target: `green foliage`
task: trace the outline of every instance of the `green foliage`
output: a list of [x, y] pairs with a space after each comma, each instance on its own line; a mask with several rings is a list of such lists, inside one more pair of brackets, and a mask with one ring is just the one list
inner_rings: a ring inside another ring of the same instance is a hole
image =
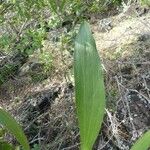
[[[25, 150], [30, 150], [29, 145], [27, 141], [26, 137], [21, 128], [20, 125], [19, 126], [16, 122], [7, 112], [0, 108], [0, 125], [4, 126], [4, 128], [5, 126], [7, 130], [11, 132], [10, 133], [14, 135], [15, 137]], [[2, 142], [0, 143], [1, 149], [3, 148], [7, 150], [7, 149], [10, 150], [12, 149], [12, 146], [9, 144], [5, 142]]]
[[53, 66], [52, 65], [52, 56], [50, 52], [45, 50], [46, 49], [42, 49], [42, 51], [38, 51], [40, 52], [36, 53], [36, 56], [37, 62], [33, 63], [33, 64], [34, 65], [30, 66], [29, 75], [31, 76], [32, 80], [32, 82], [37, 83], [42, 81], [48, 78], [48, 75], [49, 77]]
[[15, 72], [17, 68], [18, 67], [13, 64], [8, 64], [4, 66], [0, 69], [0, 85], [6, 81], [8, 77], [8, 76], [13, 75], [14, 71]]
[[44, 73], [38, 72], [40, 73], [31, 72], [29, 73], [32, 79], [33, 84], [34, 83], [38, 83], [42, 81], [47, 78], [47, 75]]
[[[102, 71], [100, 67], [100, 63], [99, 58], [94, 39], [93, 40], [92, 34], [89, 28], [89, 26], [85, 21], [81, 26], [75, 42], [74, 66], [75, 84], [76, 103], [78, 119], [79, 121], [80, 134], [81, 142], [81, 150], [91, 150], [94, 143], [98, 134], [99, 130], [103, 120], [105, 104], [105, 93], [103, 79]], [[150, 131], [147, 131], [133, 146], [130, 150], [147, 150], [150, 146]]]
[[50, 53], [45, 51], [43, 51], [39, 56], [40, 63], [41, 62], [44, 66], [43, 70], [44, 69], [43, 71], [46, 73], [49, 73], [51, 71], [52, 65], [52, 57]]
[[[23, 37], [22, 41], [18, 44], [20, 47], [20, 48], [17, 46], [19, 50], [23, 49], [23, 51], [29, 55], [33, 53], [33, 52], [39, 48], [42, 48], [42, 42], [44, 39], [46, 34], [44, 30], [44, 29], [41, 28], [36, 30], [31, 30], [27, 31], [26, 35]], [[24, 45], [24, 48], [21, 48], [22, 45]]]
[[142, 5], [145, 5], [150, 6], [150, 0], [141, 0]]
[[81, 150], [91, 150], [94, 143], [98, 135], [103, 120], [105, 105], [105, 93], [103, 75], [99, 57], [96, 47], [96, 45], [91, 32], [89, 26], [87, 22], [83, 22], [80, 28], [79, 32], [75, 41], [75, 47], [74, 62], [75, 84], [76, 102], [77, 112], [79, 123], [81, 142]]
[[42, 42], [45, 37], [46, 33], [46, 32], [43, 26], [42, 25], [39, 29], [37, 26], [40, 21], [40, 24], [44, 24], [44, 19], [43, 10], [46, 6], [45, 7], [44, 1], [40, 0], [35, 1], [27, 0], [7, 0], [9, 1], [4, 1], [0, 3], [0, 10], [1, 18], [0, 25], [4, 27], [6, 26], [9, 28], [10, 32], [4, 31], [0, 38], [0, 46], [1, 50], [6, 51], [12, 51], [17, 50], [23, 52], [27, 54], [31, 54], [37, 49], [42, 47]]
[[143, 134], [141, 138], [138, 139], [136, 143], [135, 143], [131, 149], [132, 150], [148, 150], [149, 147], [150, 149], [150, 130], [148, 131], [144, 134]]
[[[4, 1], [4, 0], [0, 2], [0, 26], [11, 28], [9, 30], [3, 31], [0, 37], [0, 50], [7, 51], [19, 51], [27, 55], [33, 54], [34, 51], [43, 47], [42, 43], [47, 37], [47, 31], [61, 27], [68, 29], [66, 34], [66, 30], [59, 39], [61, 40], [62, 48], [66, 44], [71, 44], [76, 34], [75, 25], [79, 23], [91, 13], [97, 13], [107, 11], [111, 5], [115, 7], [122, 4], [122, 0], [110, 0], [108, 1], [102, 0], [40, 0], [32, 1], [34, 0], [10, 0]], [[91, 150], [100, 129], [103, 119], [105, 104], [105, 95], [102, 71], [98, 54], [94, 40], [88, 24], [85, 21], [81, 26], [75, 42], [74, 68], [75, 78], [75, 85], [77, 112], [79, 123], [81, 142], [81, 150]], [[29, 148], [26, 138], [20, 127], [8, 113], [0, 109], [0, 124], [6, 127], [16, 138], [24, 148], [26, 150], [30, 149]], [[30, 74], [34, 82], [38, 82], [44, 80], [48, 76], [52, 66], [52, 56], [47, 52], [42, 52], [39, 57], [40, 63], [43, 64], [43, 73], [31, 71]], [[18, 69], [18, 65], [8, 64], [0, 69], [0, 85], [8, 79], [7, 77], [12, 75]], [[148, 139], [150, 138], [150, 133], [148, 132], [142, 136], [130, 150], [143, 150], [149, 147]], [[10, 150], [15, 148], [12, 145], [4, 141], [1, 137], [3, 137], [5, 132], [0, 129], [0, 149]], [[150, 0], [141, 0], [141, 4], [150, 6]], [[122, 51], [118, 50], [112, 58], [112, 59], [119, 57]], [[39, 145], [35, 145], [33, 149], [36, 150], [40, 150]], [[116, 95], [115, 91], [111, 91], [110, 95]]]
[[33, 51], [42, 47], [42, 41], [47, 37], [45, 28], [49, 30], [49, 29], [53, 29], [61, 27], [67, 28], [67, 31], [72, 31], [76, 24], [79, 23], [91, 13], [95, 12], [99, 12], [107, 10], [107, 5], [113, 4], [121, 0], [112, 0], [108, 1], [102, 0], [93, 0], [89, 1], [81, 0], [73, 0], [75, 1], [69, 0], [35, 0], [37, 1], [29, 0], [9, 0], [0, 2], [0, 26], [7, 27], [9, 28], [11, 32], [5, 32], [1, 35], [0, 40], [0, 46], [1, 50], [6, 51], [11, 51], [18, 50], [24, 52], [29, 55], [33, 53]]
[[112, 2], [113, 4], [118, 6], [121, 5], [122, 1], [123, 0], [113, 0]]
[[0, 37], [0, 49], [3, 50], [8, 51], [9, 47], [9, 45], [12, 41], [12, 39], [10, 35], [8, 34], [4, 34], [4, 35]]
[[15, 148], [10, 144], [4, 141], [0, 141], [0, 150], [14, 150]]
[[30, 150], [41, 150], [40, 145], [36, 144], [34, 144], [33, 148]]

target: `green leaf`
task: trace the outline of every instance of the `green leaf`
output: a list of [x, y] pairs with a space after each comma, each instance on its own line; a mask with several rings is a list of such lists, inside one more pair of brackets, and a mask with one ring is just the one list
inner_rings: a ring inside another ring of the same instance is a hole
[[6, 129], [0, 128], [0, 141], [2, 139], [5, 134], [6, 131], [4, 130]]
[[50, 0], [48, 1], [51, 8], [53, 12], [57, 14], [57, 4], [55, 0]]
[[66, 0], [62, 0], [60, 7], [60, 11], [62, 12], [66, 3]]
[[14, 147], [10, 144], [6, 142], [2, 141], [4, 142], [0, 142], [0, 150], [14, 150]]
[[25, 150], [30, 150], [29, 145], [27, 141], [27, 139], [25, 135], [20, 126], [21, 125], [18, 125], [16, 121], [11, 117], [9, 113], [8, 113], [2, 109], [0, 107], [0, 124], [6, 127], [15, 137], [18, 141], [22, 145]]
[[132, 150], [148, 150], [149, 147], [150, 149], [150, 130], [146, 132], [142, 137], [138, 139], [136, 143], [135, 143], [131, 149]]
[[81, 25], [80, 29], [75, 41], [75, 45], [74, 64], [75, 86], [76, 105], [80, 131], [81, 145], [81, 150], [91, 150], [94, 143], [97, 137], [103, 120], [105, 105], [105, 93], [103, 75], [99, 57], [96, 47], [95, 41], [90, 30], [90, 28], [87, 22], [83, 22]]

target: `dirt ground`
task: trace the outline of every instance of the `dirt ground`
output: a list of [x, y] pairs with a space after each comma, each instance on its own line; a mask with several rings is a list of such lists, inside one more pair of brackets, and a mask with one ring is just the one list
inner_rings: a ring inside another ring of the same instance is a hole
[[[101, 22], [97, 22], [97, 24], [92, 26], [97, 45], [98, 50], [99, 50], [106, 76], [105, 83], [106, 84], [107, 98], [108, 103], [107, 104], [106, 114], [107, 114], [104, 124], [102, 132], [98, 141], [98, 147], [97, 144], [95, 149], [111, 150], [110, 149], [128, 150], [135, 140], [146, 131], [150, 128], [150, 63], [150, 14], [148, 13], [141, 16], [130, 13], [124, 14], [120, 14], [107, 19], [111, 28], [106, 28], [108, 29], [102, 31]], [[133, 8], [132, 12], [135, 12]]]

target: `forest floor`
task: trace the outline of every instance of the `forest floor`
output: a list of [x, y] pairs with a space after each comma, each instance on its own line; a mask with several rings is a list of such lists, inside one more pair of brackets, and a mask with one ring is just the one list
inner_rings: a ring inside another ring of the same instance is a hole
[[[150, 12], [148, 8], [145, 12], [142, 8], [137, 9], [133, 6], [122, 13], [108, 18], [98, 19], [96, 15], [91, 21], [91, 28], [96, 41], [97, 46], [103, 66], [105, 77], [106, 96], [107, 102], [106, 113], [102, 129], [96, 142], [94, 148], [96, 150], [129, 150], [129, 149], [133, 143], [139, 136], [150, 128]], [[53, 60], [53, 67], [49, 77], [41, 82], [31, 83], [31, 79], [28, 73], [31, 69], [37, 73], [37, 75], [42, 74], [42, 70], [40, 73], [40, 64], [37, 58], [40, 52], [35, 52], [29, 59], [20, 69], [19, 73], [0, 87], [0, 105], [9, 110], [22, 125], [28, 137], [31, 146], [36, 147], [39, 145], [41, 150], [78, 150], [80, 145], [79, 140], [79, 131], [77, 125], [77, 121], [75, 113], [74, 87], [72, 63], [72, 57], [67, 50], [60, 52], [61, 45], [59, 43], [54, 43], [47, 39], [44, 44], [43, 50], [51, 53]], [[9, 139], [15, 142], [10, 136]], [[36, 81], [41, 79], [35, 78]]]

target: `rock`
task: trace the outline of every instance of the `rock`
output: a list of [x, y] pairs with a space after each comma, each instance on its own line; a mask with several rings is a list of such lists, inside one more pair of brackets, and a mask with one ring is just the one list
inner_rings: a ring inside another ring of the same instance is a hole
[[31, 62], [30, 65], [30, 69], [31, 71], [35, 71], [39, 72], [43, 70], [43, 68], [44, 64], [39, 62]]
[[30, 72], [39, 73], [43, 71], [43, 68], [44, 64], [37, 61], [30, 61], [26, 63], [19, 69], [19, 76], [24, 76], [30, 73]]
[[105, 18], [99, 21], [99, 31], [102, 32], [107, 32], [113, 28], [112, 21], [110, 18]]
[[19, 68], [27, 61], [28, 56], [22, 53], [18, 52], [13, 54], [12, 55], [5, 58], [1, 61], [0, 68], [0, 85], [7, 81], [10, 78], [14, 75], [18, 73]]
[[147, 33], [148, 34], [143, 34], [139, 36], [137, 40], [140, 41], [145, 42], [145, 41], [150, 39], [150, 32], [149, 34]]
[[33, 107], [41, 113], [43, 113], [43, 111], [46, 111], [49, 107], [50, 109], [51, 104], [58, 96], [60, 92], [61, 88], [59, 87], [52, 87], [52, 88], [47, 90], [34, 93], [31, 95], [30, 95], [26, 98], [25, 99], [30, 103], [31, 107]]

